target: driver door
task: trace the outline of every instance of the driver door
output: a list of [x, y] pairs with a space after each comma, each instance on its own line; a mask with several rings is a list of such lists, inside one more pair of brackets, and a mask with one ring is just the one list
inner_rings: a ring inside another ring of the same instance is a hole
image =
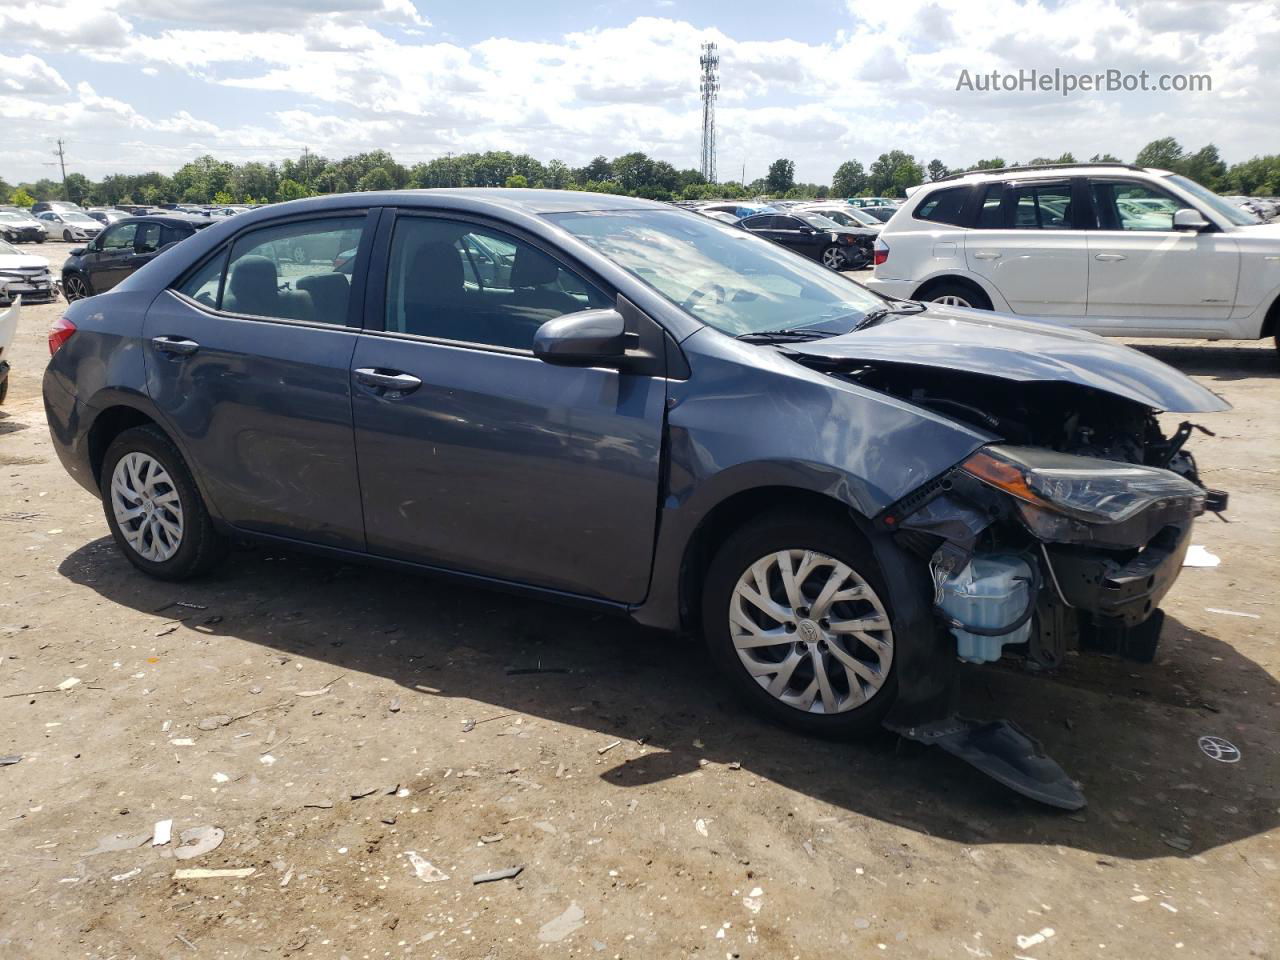
[[122, 222], [108, 228], [88, 244], [85, 263], [90, 288], [95, 294], [105, 292], [116, 285], [133, 271], [127, 262], [135, 255], [135, 241], [140, 224], [133, 222]]

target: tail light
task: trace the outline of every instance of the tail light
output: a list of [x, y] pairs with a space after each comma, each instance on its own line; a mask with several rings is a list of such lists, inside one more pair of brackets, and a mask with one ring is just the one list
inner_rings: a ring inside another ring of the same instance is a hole
[[64, 315], [56, 319], [52, 324], [48, 332], [48, 344], [51, 357], [75, 334], [77, 329], [73, 322]]
[[877, 238], [874, 245], [873, 264], [878, 266], [886, 262], [889, 256], [890, 248], [882, 239]]

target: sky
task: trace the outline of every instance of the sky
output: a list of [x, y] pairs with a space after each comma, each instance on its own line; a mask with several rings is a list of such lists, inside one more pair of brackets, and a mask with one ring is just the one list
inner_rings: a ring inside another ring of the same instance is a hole
[[[1147, 141], [1171, 134], [1192, 150], [1212, 141], [1229, 162], [1280, 151], [1280, 0], [865, 0], [556, 2], [437, 3], [426, 0], [0, 0], [0, 177], [12, 182], [57, 175], [54, 140], [64, 140], [68, 167], [95, 180], [108, 173], [174, 169], [204, 152], [234, 160], [278, 160], [310, 150], [333, 158], [382, 147], [406, 164], [464, 151], [505, 149], [580, 165], [594, 157], [640, 150], [683, 167], [697, 167], [700, 147], [699, 44], [718, 43], [722, 91], [716, 107], [719, 179], [755, 179], [778, 157], [792, 158], [799, 181], [826, 183], [839, 163], [854, 158], [866, 165], [892, 147], [957, 167], [997, 155], [1011, 161], [1072, 151], [1079, 160], [1106, 150], [1129, 161]], [[1056, 69], [1084, 74], [1105, 71], [1209, 74], [1211, 92], [983, 92], [956, 88], [962, 74]]]

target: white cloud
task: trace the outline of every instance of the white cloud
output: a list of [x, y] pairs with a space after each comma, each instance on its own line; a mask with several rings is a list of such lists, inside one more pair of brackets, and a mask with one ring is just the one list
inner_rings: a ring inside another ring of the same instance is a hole
[[29, 54], [14, 57], [0, 54], [0, 92], [7, 94], [24, 94], [28, 96], [39, 97], [55, 96], [67, 93], [70, 89], [59, 73], [39, 57]]

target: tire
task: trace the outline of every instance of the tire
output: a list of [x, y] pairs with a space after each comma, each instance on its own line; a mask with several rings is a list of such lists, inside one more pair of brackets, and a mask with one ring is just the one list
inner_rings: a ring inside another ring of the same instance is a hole
[[865, 267], [872, 261], [872, 256], [870, 252], [863, 248], [857, 246], [850, 248], [850, 252], [846, 256], [846, 265], [844, 269], [849, 270], [857, 270]]
[[992, 310], [992, 303], [987, 296], [979, 290], [962, 283], [944, 282], [930, 288], [927, 294], [916, 299], [947, 305], [987, 310]]
[[68, 303], [87, 298], [93, 295], [86, 279], [76, 272], [66, 276], [63, 281], [63, 288], [64, 296]]
[[[764, 515], [737, 530], [720, 547], [710, 565], [703, 585], [702, 626], [710, 655], [736, 694], [756, 711], [806, 733], [835, 737], [863, 736], [875, 730], [896, 697], [895, 642], [887, 591], [870, 547], [852, 523], [834, 520], [829, 513], [784, 510]], [[800, 573], [805, 560], [822, 556], [798, 587], [804, 604], [795, 604], [782, 579], [783, 557], [794, 575]], [[744, 589], [755, 592], [762, 571], [769, 595], [765, 603], [779, 616], [773, 617], [745, 598]], [[861, 595], [809, 609], [807, 603], [822, 602], [822, 586], [838, 582], [837, 594], [863, 591]], [[781, 643], [749, 646], [751, 638], [764, 632], [784, 638]], [[846, 629], [854, 619], [867, 626], [855, 636]], [[827, 683], [823, 691], [815, 665], [823, 662]], [[857, 674], [843, 665], [853, 658], [863, 663]], [[845, 565], [848, 575], [839, 572], [836, 563]], [[829, 629], [843, 621], [845, 630]], [[806, 698], [815, 697], [806, 709]]]
[[846, 269], [847, 257], [844, 251], [839, 247], [835, 245], [827, 246], [822, 252], [821, 257], [822, 264], [830, 269], [838, 271]]
[[47, 234], [43, 234], [35, 238], [37, 243], [42, 243], [46, 242]]
[[64, 242], [72, 242], [73, 238], [69, 230], [63, 230], [63, 238]]
[[[225, 556], [229, 542], [217, 532], [182, 455], [166, 434], [153, 424], [125, 430], [110, 443], [103, 462], [100, 485], [107, 523], [118, 547], [135, 567], [157, 579], [169, 581], [185, 580], [208, 572]], [[135, 519], [126, 515], [132, 508], [144, 511]]]

